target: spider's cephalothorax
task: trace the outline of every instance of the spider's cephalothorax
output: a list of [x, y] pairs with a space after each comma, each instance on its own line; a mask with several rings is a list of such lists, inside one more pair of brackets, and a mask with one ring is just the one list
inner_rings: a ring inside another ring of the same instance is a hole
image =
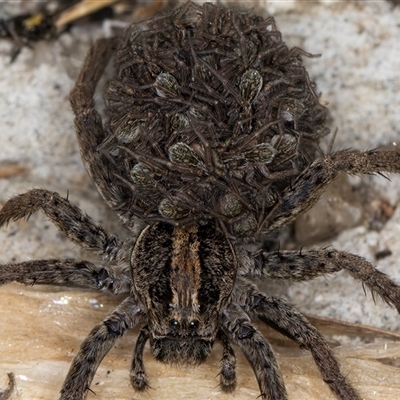
[[[40, 210], [72, 241], [81, 247], [98, 252], [109, 264], [99, 266], [87, 261], [71, 259], [47, 259], [0, 265], [0, 285], [14, 281], [26, 284], [55, 284], [126, 295], [125, 300], [88, 334], [72, 364], [61, 391], [61, 400], [81, 400], [85, 398], [100, 362], [120, 337], [135, 325], [141, 327], [134, 352], [130, 376], [133, 387], [140, 391], [149, 387], [143, 361], [144, 346], [149, 340], [154, 358], [167, 363], [196, 365], [206, 360], [216, 339], [222, 343], [220, 388], [227, 393], [235, 388], [235, 356], [231, 343], [235, 343], [245, 355], [255, 373], [263, 399], [287, 400], [286, 390], [273, 349], [251, 321], [257, 320], [274, 328], [311, 352], [324, 380], [340, 400], [360, 400], [360, 396], [342, 373], [332, 351], [320, 333], [290, 304], [260, 292], [252, 280], [256, 278], [301, 281], [344, 270], [400, 311], [400, 287], [361, 257], [331, 249], [250, 253], [236, 238], [265, 235], [286, 225], [314, 205], [328, 184], [342, 172], [350, 174], [400, 173], [400, 152], [393, 150], [360, 152], [356, 150], [344, 150], [314, 159], [319, 138], [324, 132], [325, 109], [321, 106], [301, 61], [302, 50], [286, 48], [272, 18], [264, 19], [206, 3], [202, 6], [188, 2], [173, 12], [133, 26], [117, 41], [119, 47], [115, 53], [115, 40], [99, 40], [92, 48], [70, 97], [82, 158], [93, 180], [106, 201], [128, 228], [145, 227], [138, 237], [122, 242], [59, 194], [36, 188], [9, 200], [0, 211], [0, 226]], [[104, 126], [92, 100], [97, 84], [113, 53], [116, 57], [116, 75], [106, 94], [108, 121]], [[0, 395], [1, 400], [9, 397], [14, 381], [10, 374], [10, 387]]]
[[131, 255], [133, 297], [147, 309], [148, 325], [148, 333], [154, 357], [161, 361], [179, 364], [197, 364], [204, 361], [210, 352], [217, 333], [219, 312], [231, 293], [236, 277], [237, 265], [232, 246], [212, 225], [186, 228], [177, 228], [165, 223], [158, 223], [143, 230]]

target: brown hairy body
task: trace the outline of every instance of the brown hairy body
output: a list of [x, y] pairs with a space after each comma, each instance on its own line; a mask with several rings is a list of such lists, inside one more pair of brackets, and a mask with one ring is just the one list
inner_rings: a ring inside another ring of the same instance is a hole
[[[271, 18], [266, 19], [208, 4], [197, 6], [189, 2], [174, 12], [132, 27], [118, 40], [100, 40], [91, 49], [70, 98], [82, 157], [88, 171], [104, 199], [128, 228], [135, 229], [138, 217], [147, 224], [138, 237], [123, 242], [89, 217], [67, 199], [43, 189], [35, 189], [10, 199], [0, 211], [0, 226], [40, 210], [75, 244], [98, 253], [109, 264], [101, 267], [87, 261], [58, 259], [8, 263], [0, 266], [0, 285], [14, 281], [26, 284], [55, 284], [127, 295], [122, 303], [89, 333], [75, 357], [61, 391], [61, 400], [85, 399], [99, 364], [120, 337], [135, 326], [141, 327], [134, 352], [130, 375], [132, 386], [139, 391], [149, 386], [143, 362], [143, 348], [148, 340], [153, 356], [159, 361], [182, 365], [203, 363], [210, 353], [215, 339], [222, 343], [220, 388], [229, 393], [236, 385], [233, 343], [244, 353], [255, 373], [263, 399], [287, 399], [287, 394], [281, 372], [271, 346], [251, 321], [257, 320], [274, 328], [311, 352], [324, 380], [340, 400], [361, 399], [345, 376], [324, 338], [293, 306], [260, 292], [252, 280], [256, 278], [301, 281], [325, 274], [345, 270], [400, 311], [400, 288], [361, 257], [333, 250], [282, 251], [249, 253], [243, 243], [247, 237], [261, 239], [291, 222], [314, 205], [326, 187], [341, 172], [352, 174], [400, 172], [400, 154], [396, 151], [369, 151], [345, 150], [315, 159], [318, 141], [325, 133], [325, 111], [301, 62], [302, 49], [287, 49]], [[117, 68], [116, 76], [105, 95], [109, 120], [104, 125], [93, 101], [96, 86], [113, 54]], [[1, 396], [5, 399], [11, 394], [9, 389]]]

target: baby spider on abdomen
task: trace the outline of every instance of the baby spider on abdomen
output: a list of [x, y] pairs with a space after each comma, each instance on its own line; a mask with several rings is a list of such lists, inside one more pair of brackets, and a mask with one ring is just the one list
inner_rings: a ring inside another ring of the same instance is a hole
[[[133, 25], [118, 39], [101, 39], [92, 47], [70, 97], [82, 159], [92, 179], [105, 201], [129, 229], [134, 230], [139, 219], [146, 223], [138, 237], [122, 240], [110, 233], [64, 197], [44, 189], [33, 189], [8, 201], [0, 211], [0, 226], [40, 211], [73, 243], [98, 253], [106, 263], [100, 266], [88, 261], [69, 259], [36, 260], [0, 265], [0, 285], [14, 281], [26, 284], [56, 284], [126, 296], [119, 306], [91, 331], [76, 354], [62, 388], [60, 400], [85, 399], [102, 358], [126, 332], [136, 326], [140, 327], [130, 370], [131, 385], [140, 392], [150, 387], [142, 353], [147, 341], [155, 360], [176, 365], [197, 365], [206, 361], [216, 340], [222, 345], [219, 380], [221, 390], [230, 393], [236, 388], [236, 360], [232, 343], [239, 347], [253, 368], [263, 399], [288, 399], [285, 384], [273, 348], [252, 322], [258, 321], [274, 328], [311, 353], [325, 382], [340, 400], [352, 400], [361, 398], [347, 378], [323, 336], [292, 306], [283, 300], [263, 294], [252, 281], [256, 279], [302, 281], [344, 270], [400, 312], [400, 287], [361, 257], [332, 249], [250, 253], [243, 244], [249, 238], [260, 240], [289, 224], [315, 204], [327, 186], [342, 172], [349, 174], [400, 173], [400, 153], [394, 150], [344, 150], [321, 156], [317, 152], [320, 138], [326, 134], [326, 112], [302, 63], [302, 57], [311, 55], [298, 48], [289, 49], [283, 41], [272, 17], [265, 18], [207, 3], [201, 6], [188, 2], [172, 12]], [[107, 120], [103, 123], [94, 105], [93, 96], [99, 79], [113, 56], [117, 71], [105, 94]]]

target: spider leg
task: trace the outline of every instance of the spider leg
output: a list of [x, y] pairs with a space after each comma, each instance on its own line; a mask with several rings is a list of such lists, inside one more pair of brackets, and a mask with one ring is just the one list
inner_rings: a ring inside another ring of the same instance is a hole
[[236, 386], [236, 359], [235, 355], [234, 350], [230, 344], [229, 340], [225, 333], [221, 331], [218, 332], [218, 337], [222, 344], [223, 348], [223, 353], [221, 361], [220, 384], [221, 390], [227, 393], [233, 392]]
[[136, 304], [132, 297], [128, 297], [107, 317], [91, 331], [81, 345], [80, 349], [74, 359], [60, 393], [61, 393], [60, 400], [81, 400], [85, 399], [91, 383], [98, 367], [104, 357], [115, 344], [117, 340], [125, 334], [127, 330], [132, 328], [139, 323], [143, 315], [142, 310]]
[[95, 109], [94, 95], [97, 84], [103, 73], [114, 51], [114, 39], [99, 39], [92, 47], [86, 59], [83, 67], [75, 85], [70, 95], [70, 101], [75, 117], [75, 128], [83, 162], [90, 176], [106, 202], [118, 215], [128, 228], [133, 229], [133, 217], [130, 209], [132, 193], [130, 188], [115, 182], [116, 167], [107, 152], [101, 150], [100, 146], [106, 138], [108, 134], [103, 127], [101, 117]]
[[241, 349], [255, 373], [263, 400], [287, 400], [288, 398], [286, 390], [277, 360], [271, 346], [263, 336], [250, 322], [249, 318], [241, 308], [231, 303], [221, 313], [221, 323], [225, 333]]
[[75, 117], [76, 131], [83, 159], [87, 163], [91, 157], [91, 153], [96, 147], [102, 143], [106, 136], [100, 116], [94, 107], [94, 95], [96, 87], [113, 53], [113, 49], [114, 39], [98, 39], [91, 48], [86, 58], [78, 78], [73, 89], [70, 94], [70, 101]]
[[149, 338], [149, 331], [147, 325], [140, 330], [139, 335], [137, 339], [131, 366], [130, 377], [131, 383], [134, 388], [139, 391], [143, 391], [149, 387], [147, 376], [144, 366], [143, 359], [143, 355], [144, 347], [146, 343]]
[[302, 214], [312, 207], [318, 200], [327, 187], [341, 172], [358, 175], [363, 174], [392, 173], [400, 173], [400, 152], [392, 150], [383, 151], [377, 150], [362, 152], [355, 150], [343, 150], [316, 160], [304, 171], [295, 180], [284, 192], [282, 196], [282, 201], [267, 226], [263, 229], [263, 233], [269, 233], [297, 219]]
[[5, 400], [9, 399], [14, 389], [15, 385], [15, 378], [13, 373], [7, 373], [9, 381], [7, 388], [3, 390], [0, 390], [0, 400]]
[[72, 204], [57, 193], [53, 193], [43, 189], [34, 189], [17, 196], [9, 200], [0, 211], [0, 226], [24, 217], [28, 217], [38, 210], [42, 210], [45, 214], [56, 226], [61, 231], [73, 242], [81, 247], [99, 252], [104, 258], [113, 259], [121, 248], [122, 244], [115, 236], [110, 234], [102, 227], [85, 214], [76, 206]]
[[98, 266], [87, 261], [71, 259], [48, 259], [46, 260], [35, 260], [18, 263], [8, 263], [0, 266], [0, 286], [12, 282], [18, 282], [26, 285], [43, 284], [56, 285], [96, 290], [109, 294], [118, 294], [129, 293], [131, 282], [130, 269], [113, 265], [112, 268], [105, 266]]
[[268, 298], [263, 294], [257, 291], [253, 285], [249, 288], [247, 284], [245, 287], [246, 292], [244, 308], [248, 315], [261, 321], [272, 327], [291, 339], [301, 347], [310, 351], [320, 371], [324, 381], [328, 384], [331, 390], [342, 400], [361, 400], [361, 398], [346, 379], [341, 373], [339, 364], [329, 346], [323, 337], [298, 311], [281, 299], [272, 298]]
[[252, 260], [241, 264], [245, 266], [241, 272], [243, 276], [250, 277], [277, 279], [281, 279], [293, 281], [301, 281], [313, 279], [318, 276], [345, 270], [354, 278], [360, 281], [370, 289], [373, 294], [376, 293], [388, 304], [395, 307], [400, 314], [400, 286], [395, 283], [383, 273], [376, 269], [370, 262], [359, 256], [330, 249], [320, 249], [316, 250], [286, 251], [270, 252], [272, 253], [261, 252], [254, 255]]

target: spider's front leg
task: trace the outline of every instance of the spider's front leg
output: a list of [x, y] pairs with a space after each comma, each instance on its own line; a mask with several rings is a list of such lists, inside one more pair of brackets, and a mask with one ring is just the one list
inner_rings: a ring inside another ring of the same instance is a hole
[[221, 324], [226, 334], [241, 350], [247, 359], [255, 374], [260, 388], [261, 396], [262, 400], [287, 400], [288, 398], [284, 383], [277, 360], [271, 346], [263, 336], [251, 323], [246, 313], [240, 307], [235, 304], [231, 303], [221, 313]]
[[13, 373], [7, 373], [9, 381], [7, 388], [4, 390], [0, 390], [0, 400], [6, 400], [10, 398], [12, 392], [13, 392], [15, 385], [15, 378]]
[[147, 326], [144, 326], [141, 330], [137, 339], [132, 360], [130, 374], [130, 378], [133, 388], [139, 391], [143, 391], [149, 387], [147, 376], [144, 365], [143, 360], [143, 355], [144, 347], [146, 343], [149, 338], [149, 330]]
[[341, 172], [354, 175], [386, 173], [400, 173], [400, 152], [396, 150], [373, 150], [365, 152], [361, 152], [356, 150], [343, 150], [316, 160], [304, 171], [295, 180], [284, 192], [279, 206], [266, 227], [262, 229], [264, 235], [281, 228], [285, 225], [294, 221], [302, 214], [311, 208], [318, 200], [327, 187]]
[[225, 333], [219, 330], [218, 334], [218, 338], [221, 342], [223, 349], [223, 353], [221, 361], [220, 384], [221, 390], [227, 393], [233, 392], [236, 387], [236, 359], [235, 355], [234, 350], [230, 344], [229, 339]]
[[[143, 391], [150, 387], [148, 381], [143, 361], [143, 353], [145, 345], [150, 336], [148, 326], [144, 326], [141, 330], [137, 339], [132, 360], [130, 375], [131, 385], [138, 391]], [[220, 384], [221, 390], [227, 393], [234, 391], [236, 384], [236, 360], [234, 351], [227, 336], [223, 331], [218, 331], [218, 337], [222, 344], [223, 350], [223, 355], [221, 361]]]
[[263, 294], [257, 291], [254, 286], [244, 283], [241, 287], [243, 291], [242, 299], [244, 299], [242, 306], [250, 317], [260, 320], [288, 337], [301, 347], [310, 351], [320, 371], [324, 381], [328, 384], [331, 390], [342, 400], [360, 400], [361, 398], [340, 371], [340, 366], [328, 344], [323, 337], [298, 311], [281, 299], [272, 298], [268, 298]]
[[144, 315], [141, 309], [135, 302], [132, 297], [128, 297], [107, 317], [91, 331], [82, 344], [79, 351], [75, 357], [63, 385], [61, 392], [60, 400], [81, 400], [85, 399], [91, 383], [98, 367], [104, 357], [115, 344], [118, 339], [141, 321]]

